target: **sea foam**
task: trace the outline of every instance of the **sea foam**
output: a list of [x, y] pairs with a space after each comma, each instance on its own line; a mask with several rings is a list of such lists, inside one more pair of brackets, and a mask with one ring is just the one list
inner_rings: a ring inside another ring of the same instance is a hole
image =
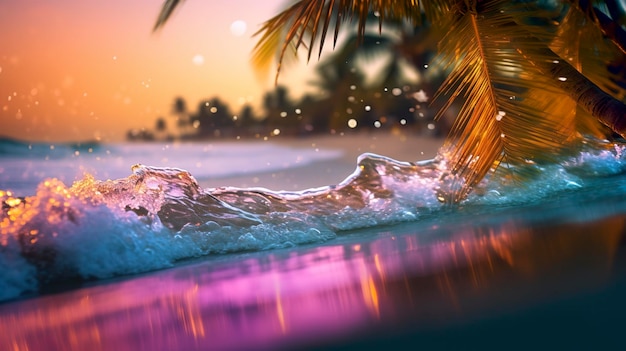
[[[357, 169], [340, 184], [297, 192], [273, 191], [261, 188], [234, 188], [230, 187], [202, 189], [190, 171], [179, 168], [146, 166], [139, 164], [132, 167], [132, 174], [112, 180], [100, 180], [90, 174], [68, 186], [59, 179], [51, 178], [41, 181], [34, 195], [18, 196], [10, 191], [0, 191], [0, 201], [4, 205], [0, 217], [0, 301], [35, 292], [46, 286], [67, 281], [100, 279], [166, 268], [186, 259], [212, 254], [281, 248], [333, 239], [343, 231], [416, 220], [441, 215], [443, 221], [450, 216], [449, 205], [441, 202], [441, 191], [448, 188], [446, 163], [443, 157], [420, 162], [402, 162], [378, 155], [364, 154], [357, 161]], [[536, 177], [520, 183], [500, 176], [483, 182], [461, 204], [463, 208], [511, 205], [535, 202], [566, 192], [579, 191], [595, 179], [623, 173], [626, 165], [622, 145], [607, 147], [589, 146], [574, 156], [565, 157], [559, 164], [537, 165]]]

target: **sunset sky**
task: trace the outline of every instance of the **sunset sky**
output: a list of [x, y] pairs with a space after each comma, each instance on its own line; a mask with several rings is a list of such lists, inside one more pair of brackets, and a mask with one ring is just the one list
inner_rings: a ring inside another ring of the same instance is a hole
[[[69, 0], [21, 0], [2, 2], [0, 16], [0, 136], [36, 141], [122, 140], [129, 128], [152, 127], [157, 117], [166, 117], [170, 126], [174, 125], [171, 112], [173, 99], [179, 95], [185, 98], [192, 111], [203, 98], [221, 96], [236, 111], [247, 101], [258, 107], [263, 93], [273, 86], [272, 74], [263, 80], [253, 71], [250, 62], [250, 53], [257, 39], [250, 38], [261, 24], [283, 8], [285, 0], [210, 0], [187, 0], [161, 32], [151, 33], [163, 0], [121, 0], [99, 1]], [[306, 89], [314, 62], [308, 65], [304, 62], [282, 74], [280, 82], [289, 87], [296, 98]]]

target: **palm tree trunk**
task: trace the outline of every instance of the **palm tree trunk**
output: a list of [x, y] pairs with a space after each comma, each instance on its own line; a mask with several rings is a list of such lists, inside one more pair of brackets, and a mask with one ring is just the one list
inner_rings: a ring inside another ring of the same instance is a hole
[[[544, 74], [554, 79], [555, 85], [562, 90], [570, 97], [581, 107], [601, 122], [626, 139], [626, 105], [605, 92], [578, 71], [565, 60], [562, 59], [547, 47], [543, 49], [538, 49], [533, 53], [518, 49], [518, 51], [540, 71]], [[550, 60], [533, 60], [533, 57], [554, 57]]]
[[[594, 21], [604, 36], [608, 38], [626, 55], [626, 31], [618, 24], [618, 18], [614, 17], [613, 19], [595, 8], [592, 1], [586, 0], [578, 0], [576, 1], [570, 0], [571, 5], [575, 7], [589, 18], [593, 23]], [[611, 13], [617, 16], [619, 15], [618, 5], [613, 2], [607, 1], [606, 3]]]

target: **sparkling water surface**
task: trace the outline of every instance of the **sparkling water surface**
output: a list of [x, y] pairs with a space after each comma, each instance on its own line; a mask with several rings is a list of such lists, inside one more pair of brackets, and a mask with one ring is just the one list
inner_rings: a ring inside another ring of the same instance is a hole
[[265, 189], [199, 189], [191, 171], [137, 165], [130, 176], [109, 180], [86, 177], [72, 186], [52, 180], [41, 182], [35, 192], [22, 198], [4, 194], [0, 282], [5, 303], [0, 304], [0, 349], [187, 350], [224, 349], [361, 348], [399, 346], [486, 346], [507, 348], [543, 346], [597, 347], [617, 344], [626, 309], [622, 298], [626, 292], [624, 238], [626, 222], [626, 180], [621, 145], [586, 149], [556, 165], [541, 165], [537, 177], [520, 184], [506, 179], [484, 183], [466, 200], [455, 207], [440, 203], [437, 192], [445, 165], [440, 159], [409, 164], [374, 155], [362, 155], [354, 173], [339, 185], [299, 192], [276, 192]]

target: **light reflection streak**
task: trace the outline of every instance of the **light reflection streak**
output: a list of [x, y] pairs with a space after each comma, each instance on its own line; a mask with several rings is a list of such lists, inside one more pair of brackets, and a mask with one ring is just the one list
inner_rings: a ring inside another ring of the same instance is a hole
[[[360, 236], [358, 244], [348, 240], [323, 246], [213, 257], [201, 262], [125, 280], [0, 305], [0, 349], [16, 350], [85, 349], [93, 350], [246, 349], [268, 349], [322, 342], [353, 335], [357, 331], [384, 332], [396, 326], [409, 325], [416, 330], [439, 327], [520, 308], [558, 297], [558, 293], [592, 289], [605, 283], [608, 279], [624, 233], [625, 218], [614, 217], [591, 223], [545, 227], [533, 227], [514, 221], [488, 226], [440, 226], [432, 230], [404, 225], [391, 231], [374, 233], [366, 241]], [[576, 272], [576, 279], [566, 279], [572, 272]]]

